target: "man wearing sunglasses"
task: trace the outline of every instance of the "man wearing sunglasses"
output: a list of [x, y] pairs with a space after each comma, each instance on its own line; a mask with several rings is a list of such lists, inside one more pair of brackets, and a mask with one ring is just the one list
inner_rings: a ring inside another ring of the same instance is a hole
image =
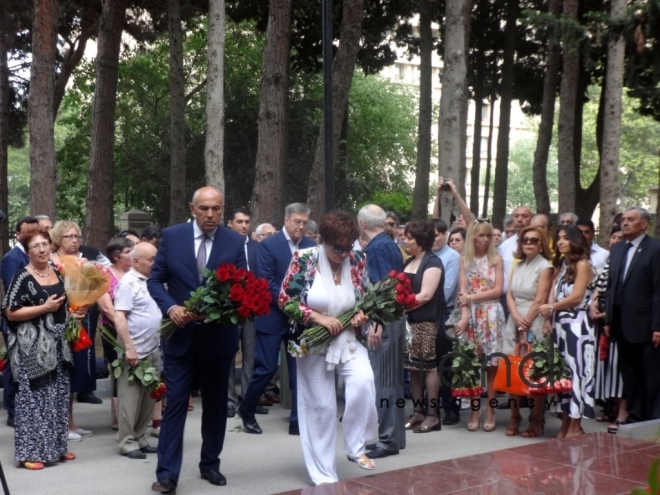
[[[259, 401], [278, 368], [278, 358], [282, 342], [287, 343], [289, 331], [289, 318], [279, 309], [278, 300], [283, 279], [289, 267], [293, 254], [296, 250], [308, 248], [317, 245], [313, 240], [305, 236], [310, 213], [309, 207], [301, 203], [292, 203], [285, 208], [285, 225], [281, 231], [262, 240], [259, 246], [257, 257], [258, 275], [268, 281], [272, 297], [269, 314], [255, 318], [254, 325], [256, 332], [253, 370], [247, 390], [243, 390], [243, 398], [238, 409], [246, 433], [261, 434], [262, 430], [256, 420], [255, 415]], [[290, 417], [289, 434], [299, 435], [297, 412], [296, 373], [296, 359], [286, 352], [288, 372], [293, 405]]]

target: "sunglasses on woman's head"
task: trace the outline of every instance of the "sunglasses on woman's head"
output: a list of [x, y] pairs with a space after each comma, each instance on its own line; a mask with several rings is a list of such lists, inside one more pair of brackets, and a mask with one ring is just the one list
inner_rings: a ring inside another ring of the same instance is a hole
[[539, 238], [533, 237], [524, 237], [522, 240], [522, 244], [525, 245], [529, 244], [534, 246], [539, 244], [540, 240]]
[[475, 222], [479, 224], [485, 223], [490, 224], [490, 220], [487, 218], [477, 218], [476, 217]]

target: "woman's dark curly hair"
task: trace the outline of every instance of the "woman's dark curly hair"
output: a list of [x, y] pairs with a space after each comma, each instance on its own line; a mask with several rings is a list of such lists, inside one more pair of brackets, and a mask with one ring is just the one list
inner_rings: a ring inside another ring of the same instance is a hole
[[433, 243], [435, 239], [435, 226], [431, 220], [423, 220], [421, 221], [414, 221], [407, 224], [404, 231], [405, 235], [413, 238], [421, 250], [428, 252], [432, 249]]
[[[554, 244], [555, 254], [553, 262], [554, 266], [557, 270], [561, 270], [562, 265], [565, 260], [566, 264], [566, 270], [565, 277], [567, 282], [574, 283], [577, 272], [577, 266], [578, 262], [585, 259], [590, 260], [590, 249], [584, 236], [579, 228], [573, 225], [562, 225], [557, 229], [554, 240]], [[557, 247], [557, 243], [561, 232], [564, 232], [568, 238], [571, 248], [570, 252], [563, 255], [559, 251]]]
[[339, 241], [348, 245], [354, 243], [357, 239], [359, 235], [359, 227], [356, 218], [347, 212], [339, 209], [335, 209], [327, 213], [321, 220], [319, 227], [319, 233], [323, 243], [332, 244], [337, 244]]

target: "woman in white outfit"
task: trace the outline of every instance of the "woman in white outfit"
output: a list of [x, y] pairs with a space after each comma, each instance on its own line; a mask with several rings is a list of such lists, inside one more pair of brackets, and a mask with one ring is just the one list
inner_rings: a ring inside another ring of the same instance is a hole
[[[362, 295], [366, 265], [363, 253], [352, 250], [359, 233], [357, 222], [350, 214], [335, 209], [323, 217], [319, 230], [322, 242], [319, 246], [295, 252], [291, 264], [283, 282], [278, 304], [292, 319], [292, 326], [289, 352], [297, 358], [298, 414], [301, 440], [306, 467], [314, 484], [338, 482], [336, 466], [337, 407], [335, 385], [335, 375], [341, 377], [345, 384], [345, 407], [342, 421], [345, 451], [349, 459], [365, 469], [374, 469], [374, 462], [365, 455], [366, 442], [377, 436], [377, 417], [374, 378], [367, 351], [359, 340], [360, 328], [368, 320], [361, 312], [356, 315], [349, 326], [343, 330], [338, 317], [353, 308]], [[326, 348], [317, 353], [301, 340], [301, 334], [308, 327], [322, 325], [335, 337]]]

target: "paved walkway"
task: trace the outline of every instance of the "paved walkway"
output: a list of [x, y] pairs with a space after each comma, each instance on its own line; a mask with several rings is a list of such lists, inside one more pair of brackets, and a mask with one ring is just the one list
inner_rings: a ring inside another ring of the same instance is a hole
[[[110, 404], [106, 393], [99, 393], [105, 397], [103, 405], [74, 404], [74, 415], [78, 426], [93, 430], [94, 435], [78, 443], [70, 443], [70, 450], [77, 454], [77, 460], [51, 466], [39, 472], [31, 472], [18, 467], [13, 459], [13, 429], [6, 426], [4, 411], [0, 416], [0, 458], [13, 495], [80, 495], [149, 494], [151, 484], [155, 478], [156, 457], [152, 454], [145, 460], [130, 460], [118, 454], [114, 431], [110, 427]], [[221, 467], [228, 480], [228, 487], [215, 487], [200, 479], [197, 465], [201, 443], [200, 431], [201, 403], [196, 398], [195, 411], [189, 412], [184, 441], [185, 455], [177, 493], [181, 495], [214, 494], [223, 493], [235, 495], [265, 495], [310, 487], [310, 482], [304, 464], [299, 438], [288, 435], [288, 412], [277, 406], [269, 407], [270, 414], [257, 418], [264, 431], [264, 435], [250, 435], [239, 431], [240, 418], [229, 419]], [[498, 411], [496, 432], [467, 432], [466, 427], [468, 414], [463, 411], [461, 424], [426, 434], [407, 434], [407, 448], [398, 455], [378, 460], [376, 471], [366, 471], [347, 461], [343, 449], [340, 422], [337, 460], [339, 479], [346, 480], [441, 461], [544, 442], [556, 435], [560, 421], [549, 417], [546, 427], [546, 438], [534, 439], [504, 436], [509, 411]], [[605, 425], [586, 420], [584, 426], [587, 431], [605, 431]], [[99, 389], [107, 390], [107, 380], [100, 380]], [[560, 456], [565, 448], [558, 443]], [[151, 443], [156, 446], [157, 440], [152, 438]], [[366, 490], [363, 494], [376, 493]], [[586, 493], [579, 490], [575, 494]]]

